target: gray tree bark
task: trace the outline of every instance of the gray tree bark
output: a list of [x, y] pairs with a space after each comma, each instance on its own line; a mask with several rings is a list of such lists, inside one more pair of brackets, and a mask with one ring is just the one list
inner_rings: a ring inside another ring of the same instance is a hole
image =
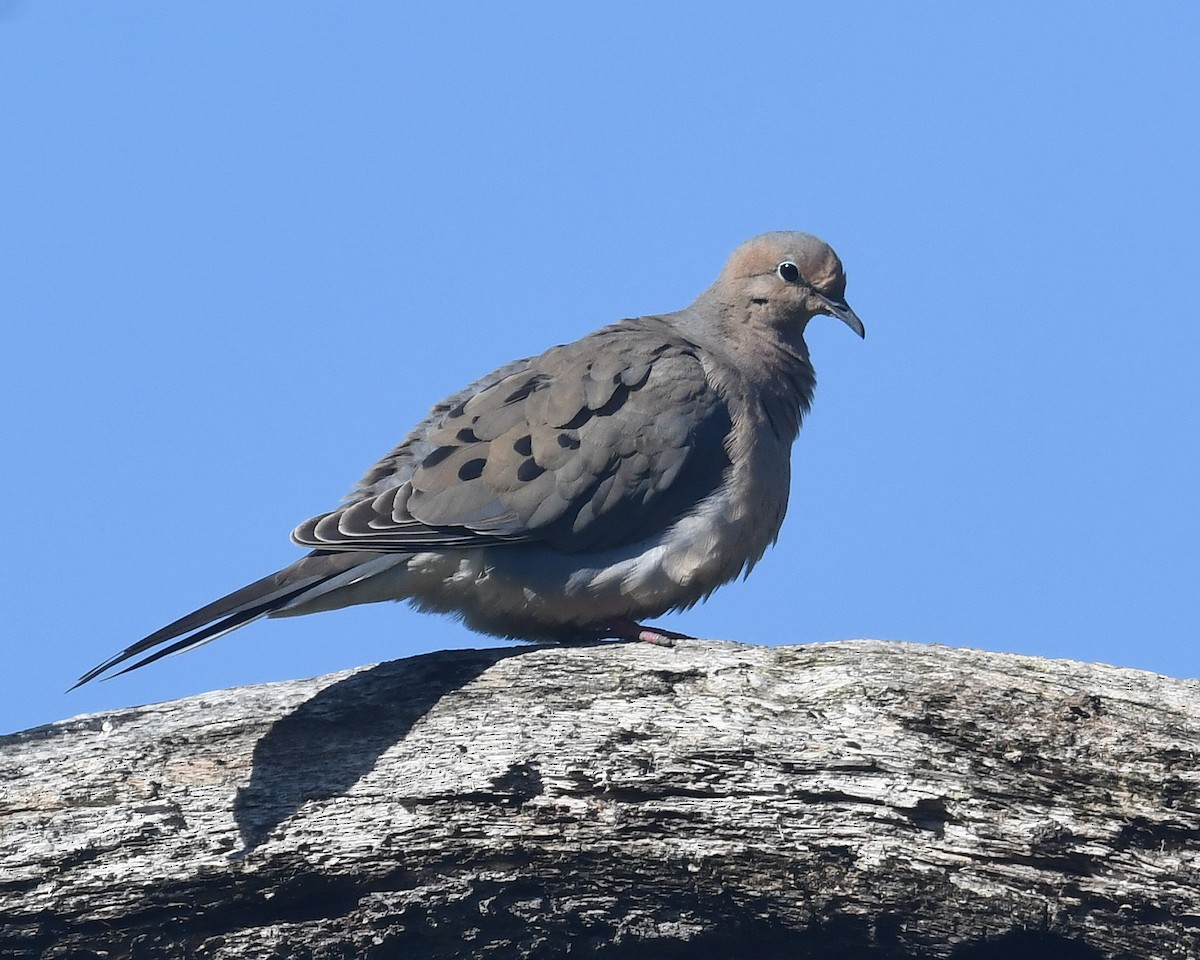
[[1125, 669], [939, 647], [867, 641], [773, 648], [684, 640], [671, 649], [631, 644], [444, 652], [311, 680], [225, 690], [164, 704], [86, 716], [0, 738], [0, 956], [144, 958], [649, 957], [1096, 958], [1200, 957], [1200, 684]]

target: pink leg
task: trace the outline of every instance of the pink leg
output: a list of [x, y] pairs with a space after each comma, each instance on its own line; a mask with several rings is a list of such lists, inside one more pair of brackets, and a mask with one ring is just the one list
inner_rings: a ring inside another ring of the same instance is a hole
[[674, 640], [695, 639], [688, 635], [663, 629], [646, 627], [629, 618], [624, 618], [606, 624], [604, 635], [621, 640], [643, 642], [665, 647], [672, 647]]

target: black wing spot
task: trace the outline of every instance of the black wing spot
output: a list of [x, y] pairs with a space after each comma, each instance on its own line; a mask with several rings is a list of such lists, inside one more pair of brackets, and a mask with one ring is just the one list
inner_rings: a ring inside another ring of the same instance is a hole
[[592, 412], [596, 417], [609, 416], [617, 412], [625, 403], [630, 392], [628, 388], [622, 385], [617, 388], [607, 402], [601, 407]]
[[459, 479], [463, 481], [470, 481], [480, 477], [486, 465], [486, 459], [482, 458], [475, 458], [466, 462], [459, 468], [458, 475]]
[[535, 391], [541, 382], [535, 378], [528, 380], [504, 399], [503, 404], [506, 405], [522, 401]]
[[578, 437], [567, 433], [558, 433], [557, 440], [559, 446], [565, 449], [578, 449], [580, 446], [580, 441]]
[[575, 430], [580, 428], [589, 421], [594, 413], [585, 407], [577, 412], [568, 422], [557, 425], [563, 428]]
[[519, 467], [517, 471], [517, 477], [520, 482], [528, 482], [535, 479], [545, 472], [544, 468], [531, 459], [523, 462]]
[[470, 427], [466, 427], [459, 430], [456, 435], [456, 439], [465, 444], [469, 444], [479, 442], [479, 439]]
[[431, 468], [437, 466], [460, 448], [450, 445], [436, 448], [425, 457], [421, 463], [422, 468]]
[[524, 435], [516, 440], [513, 445], [514, 451], [522, 456], [530, 456], [532, 452], [531, 435]]

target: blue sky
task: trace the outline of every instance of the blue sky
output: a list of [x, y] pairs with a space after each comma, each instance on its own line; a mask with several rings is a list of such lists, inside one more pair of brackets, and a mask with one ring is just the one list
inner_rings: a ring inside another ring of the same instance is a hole
[[0, 731], [220, 687], [307, 676], [445, 647], [492, 645], [453, 622], [390, 604], [257, 625], [145, 671], [63, 695], [81, 671], [174, 617], [291, 561], [290, 528], [333, 504], [437, 399], [503, 362], [576, 337], [622, 316], [679, 309], [707, 285], [737, 242], [766, 229], [806, 229], [832, 242], [848, 267], [848, 298], [868, 326], [864, 343], [832, 319], [809, 328], [820, 388], [795, 452], [792, 505], [779, 543], [748, 579], [663, 624], [695, 635], [776, 644], [870, 636], [1107, 662], [1187, 677], [1199, 674], [1197, 276], [1200, 252], [1200, 6], [1191, 1], [1153, 4], [527, 4], [485, 7], [387, 3], [72, 3], [0, 2], [0, 251], [2, 494], [10, 524], [3, 563], [5, 669], [0, 674]]

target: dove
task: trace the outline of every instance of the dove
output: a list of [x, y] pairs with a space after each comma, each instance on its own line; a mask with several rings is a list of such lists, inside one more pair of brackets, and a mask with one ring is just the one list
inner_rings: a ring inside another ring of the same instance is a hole
[[112, 677], [214, 639], [264, 617], [286, 617], [387, 600], [405, 600], [420, 610], [453, 615], [477, 632], [528, 642], [575, 642], [610, 639], [668, 643], [681, 636], [640, 622], [691, 606], [753, 567], [778, 536], [788, 503], [791, 448], [812, 400], [815, 378], [803, 334], [815, 315], [831, 315], [864, 338], [864, 326], [846, 301], [844, 266], [829, 245], [805, 232], [770, 232], [737, 246], [713, 284], [685, 310], [618, 321], [576, 341], [501, 367], [437, 404], [397, 447], [372, 466], [339, 508], [298, 525], [291, 540], [311, 551], [293, 563], [150, 634], [83, 674], [76, 687], [141, 656]]

